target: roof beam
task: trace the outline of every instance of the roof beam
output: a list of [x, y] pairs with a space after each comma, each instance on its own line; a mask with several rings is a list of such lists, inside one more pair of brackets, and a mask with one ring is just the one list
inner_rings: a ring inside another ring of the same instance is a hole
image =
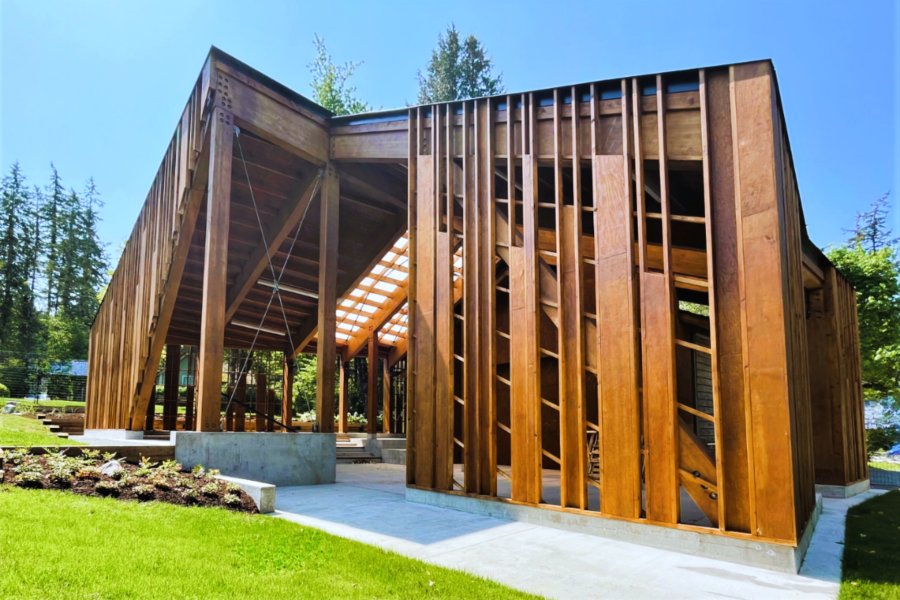
[[264, 238], [250, 254], [241, 273], [230, 287], [226, 304], [226, 323], [231, 320], [249, 291], [256, 283], [269, 264], [270, 259], [294, 229], [304, 216], [317, 190], [321, 175], [321, 170], [314, 175], [304, 178], [299, 185], [299, 192], [293, 196], [293, 200], [285, 204], [278, 216], [270, 225]]
[[[383, 257], [396, 243], [406, 231], [408, 225], [404, 219], [399, 225], [395, 235], [391, 236], [383, 248], [375, 255], [373, 259], [347, 287], [341, 291], [339, 298], [343, 299], [353, 290], [358, 287], [363, 279], [368, 276], [372, 269], [381, 262]], [[309, 318], [304, 321], [291, 336], [297, 345], [293, 348], [287, 350], [291, 359], [295, 358], [301, 351], [313, 341], [317, 333], [317, 323], [315, 318]], [[340, 307], [340, 301], [337, 306]]]

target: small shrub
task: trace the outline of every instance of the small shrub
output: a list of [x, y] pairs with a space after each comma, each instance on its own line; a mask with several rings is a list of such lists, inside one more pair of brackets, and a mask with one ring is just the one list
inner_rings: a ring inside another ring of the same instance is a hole
[[25, 471], [15, 476], [14, 481], [15, 485], [25, 488], [43, 488], [43, 479], [41, 473], [34, 471]]
[[151, 475], [156, 463], [152, 462], [148, 457], [142, 457], [137, 468], [134, 473], [137, 476], [142, 477], [146, 477]]
[[182, 471], [182, 465], [178, 463], [174, 460], [166, 460], [161, 463], [157, 469], [157, 472], [163, 475], [174, 476], [179, 475]]
[[9, 393], [10, 393], [9, 389], [5, 384], [1, 383], [0, 384], [0, 397], [9, 397]]
[[157, 475], [151, 480], [151, 484], [157, 489], [163, 491], [167, 491], [172, 489], [172, 486], [169, 480], [163, 476]]
[[214, 497], [219, 494], [219, 488], [217, 484], [211, 482], [204, 485], [200, 489], [200, 493], [205, 496]]
[[116, 454], [115, 452], [103, 452], [102, 457], [104, 462], [109, 462], [113, 460], [115, 458]]
[[230, 508], [238, 508], [242, 506], [242, 501], [239, 495], [229, 493], [224, 496], [222, 500], [222, 504]]
[[99, 481], [102, 477], [101, 471], [98, 467], [94, 466], [86, 466], [79, 469], [75, 475], [77, 479], [82, 480], [88, 480]]
[[63, 467], [59, 467], [52, 470], [48, 476], [48, 481], [54, 486], [60, 488], [66, 488], [71, 487], [74, 478], [70, 469]]
[[231, 494], [235, 494], [239, 495], [241, 491], [241, 490], [240, 486], [234, 483], [228, 483], [226, 486], [226, 493]]
[[94, 461], [98, 460], [100, 455], [100, 451], [95, 449], [86, 449], [82, 451], [82, 455], [83, 459], [90, 461]]
[[99, 494], [105, 496], [117, 496], [120, 492], [122, 488], [122, 483], [115, 481], [100, 481], [95, 486], [95, 491]]
[[136, 497], [140, 500], [145, 501], [151, 500], [155, 498], [156, 488], [152, 485], [141, 484], [143, 485], [138, 485], [133, 488], [134, 493]]
[[181, 496], [185, 501], [189, 503], [193, 503], [199, 500], [200, 495], [196, 489], [192, 488], [187, 488], [181, 492]]
[[123, 470], [113, 472], [111, 476], [114, 480], [123, 481], [128, 478], [128, 473], [125, 469], [121, 469]]
[[199, 479], [205, 476], [206, 472], [202, 464], [197, 464], [191, 469], [191, 473], [195, 478]]

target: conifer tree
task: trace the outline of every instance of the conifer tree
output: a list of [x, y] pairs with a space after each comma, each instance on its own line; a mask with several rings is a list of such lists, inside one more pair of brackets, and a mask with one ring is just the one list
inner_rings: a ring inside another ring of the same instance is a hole
[[433, 103], [495, 95], [503, 92], [502, 74], [494, 74], [492, 62], [480, 41], [472, 34], [461, 40], [455, 25], [451, 24], [445, 33], [439, 35], [437, 44], [425, 73], [419, 72], [419, 103]]

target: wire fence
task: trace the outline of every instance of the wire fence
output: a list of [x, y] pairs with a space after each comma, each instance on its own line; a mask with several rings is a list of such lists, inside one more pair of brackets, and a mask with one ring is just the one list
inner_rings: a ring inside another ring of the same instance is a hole
[[40, 401], [45, 400], [62, 400], [83, 402], [85, 397], [87, 374], [87, 360], [81, 356], [68, 359], [50, 360], [44, 357], [18, 355], [0, 350], [0, 397]]

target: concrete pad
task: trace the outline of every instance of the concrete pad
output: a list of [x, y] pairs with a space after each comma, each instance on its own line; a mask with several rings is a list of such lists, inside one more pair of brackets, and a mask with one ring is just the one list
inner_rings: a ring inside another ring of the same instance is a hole
[[218, 475], [214, 478], [237, 485], [254, 500], [260, 513], [265, 514], [274, 512], [276, 500], [276, 486], [261, 482], [223, 475]]
[[176, 445], [175, 452], [176, 460], [188, 469], [200, 463], [206, 467], [218, 469], [222, 474], [278, 485], [310, 485], [334, 482], [336, 456], [335, 435], [328, 433], [204, 432], [186, 432], [180, 431], [175, 434]]
[[[554, 598], [764, 598], [836, 598], [840, 573], [840, 554], [834, 561], [837, 530], [843, 538], [842, 522], [848, 506], [871, 496], [863, 495], [847, 500], [824, 499], [822, 516], [810, 543], [807, 560], [799, 574], [784, 573], [569, 531], [405, 501], [405, 468], [393, 464], [339, 465], [336, 485], [280, 488], [276, 505], [276, 516], [393, 551], [434, 564], [459, 569], [527, 591]], [[806, 568], [813, 561], [815, 569]]]
[[82, 437], [92, 439], [97, 439], [117, 441], [143, 440], [144, 435], [144, 431], [136, 431], [121, 429], [85, 429]]

